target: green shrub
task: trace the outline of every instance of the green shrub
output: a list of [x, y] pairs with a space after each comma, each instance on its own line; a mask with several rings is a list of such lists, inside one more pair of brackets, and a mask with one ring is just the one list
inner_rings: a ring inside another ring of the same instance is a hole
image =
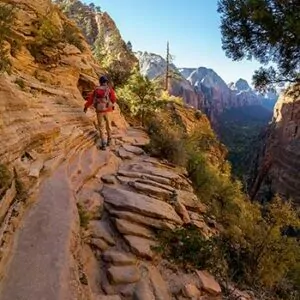
[[185, 228], [179, 228], [172, 230], [159, 231], [157, 237], [159, 241], [159, 246], [154, 248], [157, 252], [161, 253], [163, 257], [173, 261], [183, 267], [189, 269], [208, 269], [215, 273], [224, 273], [226, 269], [226, 264], [219, 252], [218, 245], [218, 238], [214, 238], [208, 239], [203, 236], [197, 227], [191, 225]]
[[0, 164], [0, 196], [4, 190], [5, 191], [10, 185], [12, 180], [12, 175], [10, 171], [9, 170], [6, 165], [2, 164]]
[[68, 23], [65, 23], [63, 27], [62, 39], [66, 41], [68, 43], [73, 45], [78, 48], [82, 53], [85, 49], [83, 45], [79, 30], [74, 26]]
[[195, 118], [199, 120], [200, 119], [202, 119], [200, 118], [204, 115], [203, 114], [200, 110], [196, 110], [198, 111], [195, 111]]
[[23, 91], [24, 89], [26, 85], [25, 86], [25, 81], [21, 78], [17, 78], [15, 81], [16, 85], [17, 84]]
[[81, 204], [78, 203], [77, 206], [80, 222], [80, 226], [84, 228], [85, 229], [87, 229], [90, 219], [90, 215], [89, 214], [84, 208]]
[[159, 116], [151, 117], [146, 121], [147, 130], [150, 136], [150, 143], [147, 147], [148, 151], [154, 156], [166, 159], [172, 163], [182, 166], [185, 166], [187, 158], [187, 152], [185, 146], [185, 134], [182, 128], [175, 123], [174, 122], [170, 122], [162, 116], [157, 115]]
[[[172, 232], [168, 231], [159, 235], [160, 249], [164, 254], [180, 264], [187, 263], [190, 267], [199, 268], [208, 268], [217, 276], [221, 276], [223, 280], [227, 280], [271, 294], [272, 299], [279, 297], [283, 299], [299, 299], [300, 263], [300, 248], [299, 241], [286, 233], [288, 228], [300, 228], [300, 219], [291, 203], [283, 201], [277, 197], [264, 207], [250, 201], [247, 195], [243, 193], [241, 183], [231, 178], [230, 170], [225, 162], [217, 163], [212, 163], [210, 159], [211, 153], [216, 153], [218, 142], [208, 129], [203, 131], [199, 128], [200, 133], [188, 135], [178, 122], [168, 114], [160, 113], [147, 126], [151, 142], [148, 147], [150, 153], [167, 159], [173, 163], [185, 166], [199, 199], [207, 204], [209, 210], [208, 214], [214, 217], [222, 229], [218, 237], [206, 240], [194, 229], [178, 229]], [[294, 294], [296, 298], [288, 298], [283, 295]], [[214, 270], [213, 266], [219, 266]]]
[[8, 37], [10, 37], [11, 33], [11, 28], [14, 18], [14, 14], [13, 7], [9, 5], [0, 5], [0, 73], [7, 71], [9, 71], [11, 65], [10, 61], [8, 57], [8, 51], [5, 47], [5, 42]]

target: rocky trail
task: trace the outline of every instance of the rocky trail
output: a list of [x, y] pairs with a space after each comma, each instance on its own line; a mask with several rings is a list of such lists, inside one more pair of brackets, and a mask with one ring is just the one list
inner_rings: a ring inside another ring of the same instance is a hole
[[74, 155], [64, 161], [50, 174], [43, 179], [38, 190], [36, 201], [28, 211], [17, 236], [14, 248], [10, 255], [10, 261], [1, 284], [0, 300], [22, 300], [87, 299], [100, 300], [137, 299], [141, 300], [156, 299], [219, 299], [221, 291], [219, 284], [207, 273], [186, 274], [157, 256], [152, 247], [158, 244], [155, 238], [155, 230], [180, 226], [186, 223], [193, 223], [208, 236], [215, 230], [207, 225], [201, 216], [205, 209], [194, 194], [191, 186], [183, 171], [174, 168], [146, 155], [141, 147], [148, 142], [148, 137], [141, 131], [130, 127], [125, 134], [115, 133], [114, 138], [115, 144], [105, 151], [100, 151], [93, 145], [76, 151]]

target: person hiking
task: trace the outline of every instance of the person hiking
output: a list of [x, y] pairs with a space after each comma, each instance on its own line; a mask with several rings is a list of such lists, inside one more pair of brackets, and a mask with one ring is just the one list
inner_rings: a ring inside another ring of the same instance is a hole
[[[111, 126], [109, 117], [109, 113], [114, 110], [114, 103], [116, 103], [116, 96], [113, 88], [109, 87], [108, 83], [109, 81], [106, 76], [101, 76], [99, 80], [100, 85], [95, 88], [93, 92], [88, 95], [87, 100], [84, 107], [84, 112], [86, 113], [88, 108], [93, 105], [96, 111], [97, 119], [101, 142], [100, 149], [105, 150], [107, 145], [108, 147], [111, 142]], [[105, 143], [105, 133], [104, 135], [105, 128], [106, 126], [107, 139], [107, 143]]]

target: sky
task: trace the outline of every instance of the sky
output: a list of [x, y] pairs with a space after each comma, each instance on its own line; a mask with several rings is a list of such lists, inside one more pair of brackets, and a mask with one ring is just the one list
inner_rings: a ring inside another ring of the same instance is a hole
[[254, 71], [259, 68], [259, 63], [255, 61], [249, 61], [245, 60], [238, 62], [234, 62], [229, 58], [226, 57], [225, 53], [222, 49], [220, 26], [220, 17], [217, 11], [217, 0], [98, 0], [90, 1], [86, 0], [86, 4], [92, 2], [100, 6], [102, 11], [107, 11], [115, 22], [123, 38], [126, 42], [131, 41], [134, 51], [144, 51], [156, 53], [165, 57], [166, 53], [166, 44], [169, 40], [171, 54], [175, 56], [174, 64], [179, 68], [184, 67], [189, 67], [194, 68], [202, 66], [210, 68], [217, 72], [227, 83], [236, 81], [240, 78], [244, 78], [251, 84]]

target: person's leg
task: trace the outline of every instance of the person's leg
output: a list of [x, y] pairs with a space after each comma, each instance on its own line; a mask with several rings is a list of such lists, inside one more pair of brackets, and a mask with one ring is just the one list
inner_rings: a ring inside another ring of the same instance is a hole
[[106, 126], [107, 138], [107, 144], [109, 147], [111, 140], [111, 127], [109, 113], [106, 113], [104, 117]]
[[104, 128], [104, 119], [105, 115], [102, 113], [97, 113], [98, 126], [100, 137], [100, 143], [101, 143], [100, 145], [101, 147], [105, 147], [105, 143]]

